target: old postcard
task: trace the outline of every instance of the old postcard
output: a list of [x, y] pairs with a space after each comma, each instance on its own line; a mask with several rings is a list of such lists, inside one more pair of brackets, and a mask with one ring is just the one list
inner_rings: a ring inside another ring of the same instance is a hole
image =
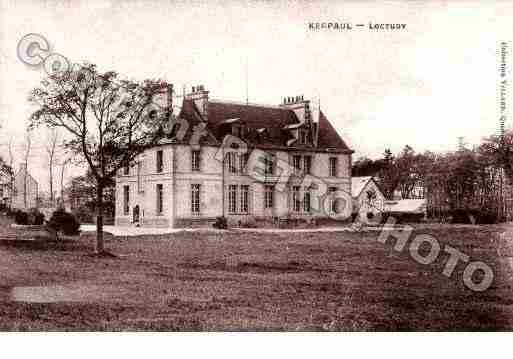
[[508, 331], [513, 330], [513, 147], [511, 71], [513, 67], [513, 1], [344, 1], [245, 1], [83, 0], [0, 0], [0, 331], [302, 332]]

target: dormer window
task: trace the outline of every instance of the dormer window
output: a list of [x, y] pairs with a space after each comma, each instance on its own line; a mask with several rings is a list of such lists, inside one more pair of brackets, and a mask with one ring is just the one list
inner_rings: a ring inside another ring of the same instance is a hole
[[234, 124], [233, 126], [232, 124], [232, 135], [238, 137], [240, 137], [240, 126]]
[[300, 131], [299, 129], [299, 144], [306, 144], [307, 142], [307, 134], [306, 130], [301, 129]]
[[233, 124], [232, 127], [232, 135], [238, 137], [238, 138], [242, 138], [244, 134], [244, 129], [243, 125], [239, 124]]
[[264, 175], [268, 176], [273, 175], [274, 171], [274, 156], [270, 154], [266, 154], [263, 159], [264, 161]]

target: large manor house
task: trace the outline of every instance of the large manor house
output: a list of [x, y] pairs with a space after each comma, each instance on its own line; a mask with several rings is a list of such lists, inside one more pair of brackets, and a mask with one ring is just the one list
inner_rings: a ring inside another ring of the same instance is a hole
[[[341, 204], [339, 200], [333, 200], [329, 203], [321, 203], [319, 192], [351, 193], [351, 157], [353, 152], [346, 144], [323, 113], [319, 110], [314, 111], [309, 101], [300, 96], [288, 97], [278, 106], [261, 105], [220, 101], [209, 98], [209, 92], [202, 86], [193, 87], [191, 93], [184, 95], [178, 115], [179, 123], [190, 129], [201, 127], [205, 131], [198, 141], [192, 141], [193, 134], [189, 130], [185, 135], [177, 136], [181, 129], [173, 130], [154, 146], [148, 149], [129, 167], [120, 170], [116, 178], [116, 225], [136, 225], [158, 227], [180, 227], [210, 223], [220, 216], [226, 217], [230, 225], [240, 225], [253, 221], [272, 221], [291, 218], [308, 220], [330, 217], [330, 212], [351, 211], [351, 199]], [[261, 162], [261, 170], [256, 177], [249, 169], [252, 155], [255, 151], [265, 154]], [[224, 144], [229, 137], [238, 139], [248, 150], [244, 153], [225, 148]], [[283, 176], [284, 171], [291, 175]]]

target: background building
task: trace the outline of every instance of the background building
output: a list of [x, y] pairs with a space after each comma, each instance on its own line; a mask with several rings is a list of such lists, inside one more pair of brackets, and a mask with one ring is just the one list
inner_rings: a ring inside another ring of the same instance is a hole
[[12, 202], [12, 207], [19, 209], [28, 209], [37, 207], [38, 184], [36, 180], [30, 175], [25, 164], [22, 164], [19, 170], [14, 177], [14, 194]]
[[386, 199], [383, 193], [372, 176], [365, 176], [363, 177], [352, 177], [352, 183], [353, 213], [366, 214], [370, 212], [374, 214], [379, 213], [384, 211], [384, 204]]
[[8, 208], [11, 204], [13, 193], [14, 180], [14, 176], [12, 168], [8, 165], [2, 162], [0, 164], [0, 205]]

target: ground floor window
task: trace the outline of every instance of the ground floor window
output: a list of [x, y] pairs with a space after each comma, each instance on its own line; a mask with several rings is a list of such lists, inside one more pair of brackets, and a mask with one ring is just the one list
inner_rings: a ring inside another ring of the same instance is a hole
[[163, 211], [163, 185], [161, 184], [157, 184], [156, 187], [156, 201], [157, 201], [156, 205], [157, 211], [157, 215], [162, 215]]
[[269, 209], [269, 208], [273, 208], [274, 202], [274, 186], [268, 185], [266, 185], [264, 189], [264, 208]]
[[304, 195], [303, 198], [303, 209], [305, 213], [310, 213], [311, 211], [311, 196], [310, 189], [305, 189]]
[[246, 215], [249, 211], [249, 186], [247, 185], [241, 185], [240, 188], [240, 212]]
[[199, 214], [200, 212], [200, 184], [192, 184], [191, 187], [191, 212], [194, 214]]
[[129, 215], [129, 187], [130, 186], [126, 185], [124, 186], [123, 187], [123, 211], [124, 215]]
[[[330, 203], [330, 209], [332, 213], [338, 213], [338, 201], [335, 195], [331, 195], [329, 199]], [[328, 189], [329, 195], [338, 191], [337, 187], [329, 187]]]
[[229, 206], [228, 211], [230, 214], [234, 214], [236, 213], [237, 195], [237, 185], [229, 185], [228, 194], [228, 204]]
[[296, 212], [300, 212], [301, 210], [300, 190], [300, 186], [293, 186], [292, 189], [292, 199], [293, 211]]

